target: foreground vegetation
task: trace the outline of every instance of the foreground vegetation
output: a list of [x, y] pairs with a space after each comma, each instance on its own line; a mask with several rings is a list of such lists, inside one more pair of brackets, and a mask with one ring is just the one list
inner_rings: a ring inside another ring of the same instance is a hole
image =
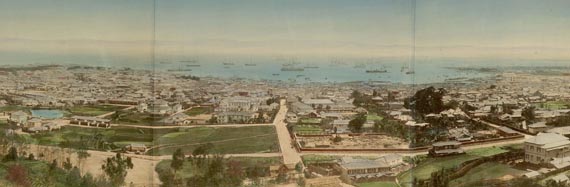
[[481, 148], [467, 151], [466, 154], [450, 156], [446, 157], [430, 158], [424, 157], [426, 156], [416, 158], [417, 165], [414, 168], [399, 175], [398, 179], [403, 186], [408, 186], [413, 178], [420, 179], [428, 179], [431, 177], [432, 173], [444, 169], [451, 169], [457, 167], [461, 164], [468, 161], [488, 156], [490, 156], [502, 153], [507, 152], [507, 150], [501, 147], [491, 147], [487, 148]]

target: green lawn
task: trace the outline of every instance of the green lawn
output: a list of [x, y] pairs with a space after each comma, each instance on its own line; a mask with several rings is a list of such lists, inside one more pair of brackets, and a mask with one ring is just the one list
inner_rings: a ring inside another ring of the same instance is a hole
[[197, 147], [203, 144], [210, 143], [214, 144], [213, 152], [225, 154], [234, 153], [248, 153], [271, 152], [276, 152], [278, 149], [278, 142], [274, 127], [244, 127], [228, 128], [211, 128], [207, 127], [195, 128], [189, 128], [179, 132], [165, 134], [154, 140], [155, 145], [176, 145], [155, 149], [148, 154], [155, 155], [168, 155], [173, 153], [176, 149], [180, 148], [185, 152], [190, 153]]
[[84, 128], [72, 126], [66, 126], [61, 130], [30, 135], [20, 135], [21, 138], [37, 144], [73, 148], [81, 148], [85, 147], [89, 149], [100, 150], [113, 150], [121, 148], [128, 144], [135, 143], [144, 144], [148, 146], [167, 145], [171, 146], [155, 149], [149, 154], [156, 155], [170, 155], [178, 148], [189, 153], [202, 144], [211, 143], [214, 145], [213, 153], [220, 153], [224, 154], [237, 153], [278, 152], [278, 142], [274, 127], [270, 126], [251, 127], [215, 128], [208, 127], [196, 128], [180, 128], [158, 129], [137, 128], [129, 127], [114, 127], [109, 129], [95, 128]]
[[511, 175], [516, 177], [527, 172], [525, 171], [512, 168], [508, 165], [503, 164], [495, 162], [489, 162], [480, 165], [472, 169], [468, 172], [462, 177], [457, 179], [450, 182], [450, 186], [462, 186], [471, 184], [479, 182], [483, 180], [496, 179], [500, 178], [506, 175]]
[[[120, 117], [112, 120], [112, 123], [124, 124], [141, 125], [163, 125], [158, 122], [158, 121], [164, 118], [157, 116], [153, 116], [147, 113], [142, 113], [127, 111], [129, 112], [122, 112], [120, 113]], [[110, 116], [106, 118], [110, 119], [112, 117]]]
[[570, 102], [560, 101], [548, 101], [548, 102], [537, 104], [535, 106], [546, 109], [551, 110], [568, 109], [570, 105]]
[[367, 120], [375, 121], [379, 121], [383, 120], [383, 117], [378, 115], [374, 113], [371, 113], [367, 115], [366, 114]]
[[123, 109], [125, 107], [106, 105], [95, 105], [89, 106], [86, 105], [82, 106], [75, 106], [67, 108], [66, 107], [66, 111], [70, 113], [70, 115], [85, 116], [97, 116], [105, 114], [111, 112]]
[[6, 106], [0, 107], [0, 112], [9, 112], [23, 110], [21, 111], [26, 111], [30, 109], [29, 107], [20, 106], [16, 105], [8, 105]]
[[414, 168], [401, 174], [398, 178], [403, 185], [403, 186], [407, 186], [411, 180], [413, 176], [419, 179], [427, 179], [431, 177], [431, 173], [442, 169], [443, 168], [453, 168], [459, 166], [461, 163], [479, 158], [507, 152], [508, 151], [498, 147], [490, 147], [488, 148], [483, 148], [466, 151], [466, 154], [443, 157], [433, 158], [428, 158], [423, 162]]
[[302, 157], [303, 163], [307, 164], [316, 163], [327, 163], [334, 162], [342, 157], [338, 156], [322, 155], [305, 155], [303, 156]]
[[304, 119], [300, 119], [299, 122], [301, 124], [317, 124], [321, 123], [321, 119], [317, 118], [302, 118]]
[[185, 114], [186, 114], [190, 116], [196, 116], [196, 115], [212, 113], [213, 111], [213, 109], [209, 107], [195, 107], [185, 112]]
[[303, 134], [320, 134], [324, 131], [323, 130], [320, 126], [314, 125], [296, 125], [294, 126], [294, 130], [296, 133]]
[[375, 182], [361, 183], [357, 184], [357, 187], [398, 187], [396, 183], [394, 182], [390, 182], [378, 181], [380, 182]]

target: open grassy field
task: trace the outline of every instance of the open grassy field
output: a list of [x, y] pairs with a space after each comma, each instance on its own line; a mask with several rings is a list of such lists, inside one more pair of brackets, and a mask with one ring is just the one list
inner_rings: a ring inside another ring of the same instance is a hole
[[299, 124], [317, 124], [321, 123], [321, 119], [317, 118], [304, 118], [299, 120]]
[[316, 125], [295, 125], [294, 127], [294, 131], [299, 134], [321, 134], [323, 131], [324, 130], [320, 127]]
[[151, 145], [157, 134], [164, 134], [177, 131], [174, 129], [163, 129], [157, 130], [126, 127], [115, 127], [110, 129], [94, 128], [85, 128], [70, 126], [66, 126], [60, 130], [31, 135], [32, 138], [36, 140], [36, 143], [43, 145], [48, 145], [73, 148], [80, 148], [85, 147], [91, 149], [99, 150], [116, 149], [121, 147], [128, 143], [139, 143]]
[[367, 119], [368, 120], [375, 121], [379, 121], [383, 119], [383, 117], [378, 115], [374, 113], [371, 113], [366, 115]]
[[488, 148], [483, 148], [470, 150], [466, 152], [466, 154], [434, 158], [428, 158], [424, 161], [414, 168], [399, 175], [399, 180], [403, 186], [407, 186], [411, 180], [413, 176], [419, 179], [427, 179], [431, 177], [431, 173], [442, 169], [443, 168], [453, 168], [459, 166], [461, 163], [479, 158], [487, 156], [490, 156], [506, 152], [508, 151], [504, 149], [499, 147], [490, 147]]
[[0, 112], [10, 112], [22, 110], [22, 111], [26, 111], [30, 109], [29, 107], [20, 106], [14, 105], [8, 105], [0, 107]]
[[271, 152], [276, 152], [278, 149], [278, 141], [274, 127], [268, 126], [261, 127], [246, 127], [224, 128], [210, 128], [206, 127], [185, 129], [175, 133], [165, 134], [154, 140], [155, 145], [162, 145], [165, 147], [159, 147], [148, 153], [154, 155], [168, 155], [173, 153], [176, 149], [180, 148], [185, 152], [189, 153], [199, 146], [208, 143], [210, 143], [214, 145], [212, 152], [225, 154], [232, 153], [248, 153]]
[[535, 107], [551, 110], [567, 109], [570, 108], [570, 102], [562, 101], [548, 101], [543, 103], [535, 104]]
[[509, 175], [516, 177], [527, 172], [526, 171], [515, 169], [507, 165], [495, 162], [489, 162], [480, 165], [472, 169], [464, 176], [450, 182], [450, 186], [456, 186], [458, 187], [471, 184], [485, 180], [494, 179], [498, 179], [504, 176]]
[[81, 116], [97, 116], [105, 114], [111, 112], [123, 109], [125, 107], [106, 105], [97, 105], [87, 106], [83, 105], [85, 106], [75, 106], [67, 108], [66, 109], [70, 116], [76, 115]]
[[305, 155], [303, 156], [302, 157], [303, 163], [307, 164], [316, 163], [327, 163], [334, 162], [342, 157], [338, 156], [322, 155]]
[[[163, 119], [163, 117], [157, 116], [153, 116], [147, 113], [140, 113], [128, 111], [129, 112], [122, 112], [120, 113], [120, 117], [115, 119], [112, 119], [112, 123], [124, 124], [141, 125], [149, 125], [147, 126], [156, 125], [163, 125], [158, 122], [158, 121], [162, 119]], [[110, 116], [106, 118], [110, 119], [112, 117]]]
[[144, 144], [148, 146], [167, 146], [155, 149], [149, 154], [156, 155], [168, 155], [173, 153], [177, 148], [181, 148], [184, 152], [190, 152], [200, 145], [208, 143], [212, 143], [215, 146], [211, 153], [221, 153], [225, 154], [234, 153], [245, 153], [274, 152], [278, 151], [278, 141], [273, 126], [251, 127], [219, 128], [211, 128], [207, 127], [199, 128], [185, 128], [155, 129], [124, 127], [114, 127], [110, 129], [92, 128], [85, 128], [70, 126], [66, 126], [62, 130], [31, 135], [27, 135], [32, 143], [73, 148], [85, 148], [97, 150], [114, 150], [119, 149], [131, 143], [137, 143]]
[[355, 186], [360, 187], [398, 187], [396, 183], [394, 182], [378, 181], [380, 182], [375, 182], [359, 183]]
[[185, 112], [185, 114], [186, 114], [190, 116], [196, 116], [196, 115], [212, 113], [213, 111], [213, 109], [209, 107], [195, 107]]

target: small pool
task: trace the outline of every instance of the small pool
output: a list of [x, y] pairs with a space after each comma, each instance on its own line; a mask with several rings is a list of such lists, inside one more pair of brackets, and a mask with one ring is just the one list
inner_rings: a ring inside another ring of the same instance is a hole
[[43, 109], [39, 109], [37, 110], [31, 110], [32, 116], [34, 117], [38, 117], [46, 119], [56, 119], [60, 118], [64, 116], [64, 114], [62, 111], [58, 110]]

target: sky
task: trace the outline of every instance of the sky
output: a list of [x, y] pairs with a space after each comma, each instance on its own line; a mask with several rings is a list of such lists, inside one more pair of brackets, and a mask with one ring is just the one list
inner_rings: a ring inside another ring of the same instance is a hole
[[[363, 57], [409, 58], [413, 54], [419, 58], [465, 58], [526, 59], [547, 59], [566, 60], [570, 58], [570, 10], [570, 1], [564, 0], [468, 0], [464, 1], [450, 0], [315, 0], [308, 1], [298, 0], [101, 0], [94, 1], [79, 0], [0, 0], [0, 56], [0, 60], [18, 62], [37, 58], [29, 57], [42, 56], [42, 60], [57, 56], [79, 57], [86, 56], [103, 59], [137, 59], [144, 61], [155, 58], [173, 58], [189, 56], [273, 56], [278, 55], [308, 57]], [[415, 54], [411, 51], [415, 45]]]

